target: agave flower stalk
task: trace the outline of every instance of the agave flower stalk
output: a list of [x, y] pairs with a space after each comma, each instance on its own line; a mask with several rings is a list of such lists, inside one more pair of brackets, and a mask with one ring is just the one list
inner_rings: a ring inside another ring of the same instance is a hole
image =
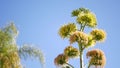
[[[64, 59], [64, 61], [66, 60], [68, 61], [70, 57], [71, 58], [74, 58], [79, 56], [80, 64], [80, 68], [85, 68], [83, 57], [84, 50], [87, 48], [92, 47], [97, 43], [95, 42], [100, 42], [105, 40], [106, 36], [106, 34], [104, 30], [100, 29], [94, 29], [88, 34], [84, 32], [85, 27], [93, 28], [96, 27], [97, 23], [97, 20], [95, 14], [90, 11], [89, 9], [83, 8], [78, 8], [80, 9], [73, 10], [72, 14], [73, 18], [75, 15], [77, 24], [73, 23], [69, 23], [65, 25], [62, 26], [59, 30], [59, 34], [61, 37], [62, 38], [69, 38], [69, 41], [71, 46], [66, 47], [63, 54], [64, 55], [63, 57], [67, 56], [66, 57], [69, 57], [65, 59], [65, 57]], [[92, 52], [88, 52], [87, 55], [88, 56], [90, 57], [90, 60], [88, 64], [88, 68], [90, 68], [92, 64], [93, 65], [97, 67], [99, 65], [103, 67], [105, 65], [105, 61], [106, 61], [105, 57], [102, 51], [100, 50], [93, 50], [93, 55], [95, 52], [95, 55], [91, 56], [91, 53], [90, 55], [88, 54]], [[78, 48], [74, 48], [72, 45], [73, 43], [77, 43], [78, 44]], [[59, 60], [62, 60], [63, 58], [61, 57], [59, 57]], [[81, 28], [77, 28], [77, 26], [75, 25], [79, 25], [80, 27]], [[71, 65], [67, 62], [67, 63], [70, 67]], [[65, 63], [66, 62], [62, 63], [65, 64]], [[97, 55], [97, 59], [96, 57]], [[60, 64], [59, 62], [58, 64]], [[56, 62], [56, 59], [55, 60]]]

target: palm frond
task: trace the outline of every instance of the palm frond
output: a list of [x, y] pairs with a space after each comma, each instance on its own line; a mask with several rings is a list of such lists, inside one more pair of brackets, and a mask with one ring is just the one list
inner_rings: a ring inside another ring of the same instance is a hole
[[44, 56], [41, 50], [37, 48], [27, 44], [24, 44], [23, 46], [18, 49], [18, 53], [21, 59], [23, 58], [26, 59], [30, 57], [31, 58], [35, 58], [39, 60], [41, 64], [42, 67], [44, 67], [44, 65], [45, 61]]

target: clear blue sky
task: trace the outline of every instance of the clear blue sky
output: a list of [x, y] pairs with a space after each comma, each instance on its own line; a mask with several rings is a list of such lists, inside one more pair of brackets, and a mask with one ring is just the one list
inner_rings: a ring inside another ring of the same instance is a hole
[[[107, 63], [105, 67], [106, 68], [119, 68], [120, 62], [119, 64], [120, 58], [120, 52], [119, 54], [120, 48], [120, 24], [120, 1], [118, 0], [0, 0], [0, 27], [12, 21], [14, 22], [17, 27], [19, 31], [19, 35], [17, 41], [18, 45], [21, 45], [25, 43], [34, 44], [38, 47], [44, 52], [46, 60], [46, 68], [55, 68], [54, 61], [54, 59], [58, 54], [63, 52], [64, 47], [65, 47], [70, 44], [69, 43], [67, 39], [64, 40], [59, 37], [58, 32], [59, 27], [64, 24], [70, 22], [75, 22], [75, 19], [71, 17], [71, 14], [72, 10], [82, 7], [84, 7], [88, 8], [96, 14], [98, 22], [98, 28], [100, 28], [104, 29], [107, 33], [107, 38], [105, 42], [103, 43], [98, 43], [95, 47], [95, 48], [99, 48], [103, 50], [105, 52], [107, 59]], [[28, 68], [40, 68], [40, 66], [39, 62], [34, 60], [32, 61], [29, 59], [25, 61], [22, 61], [22, 64], [26, 66]], [[69, 61], [76, 67], [74, 68], [79, 68], [79, 61], [76, 59]]]

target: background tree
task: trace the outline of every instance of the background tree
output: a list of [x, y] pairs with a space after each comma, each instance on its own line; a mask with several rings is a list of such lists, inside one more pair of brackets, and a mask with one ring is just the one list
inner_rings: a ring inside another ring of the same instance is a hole
[[14, 24], [12, 23], [10, 23], [10, 24], [0, 29], [0, 68], [22, 68], [22, 66], [20, 60], [20, 59], [32, 57], [39, 59], [41, 64], [42, 64], [43, 67], [44, 64], [44, 60], [43, 53], [39, 49], [29, 45], [23, 45], [22, 47], [18, 48], [16, 41], [16, 37], [18, 36], [18, 32]]
[[[106, 34], [104, 30], [100, 29], [98, 29], [96, 28], [97, 24], [97, 20], [95, 14], [88, 9], [86, 8], [78, 8], [80, 9], [73, 10], [72, 13], [72, 17], [76, 17], [76, 22], [78, 23], [69, 23], [64, 25], [60, 27], [59, 32], [59, 36], [60, 34], [61, 38], [65, 38], [69, 39], [70, 44], [69, 45], [69, 46], [64, 49], [64, 53], [57, 56], [54, 61], [56, 66], [64, 68], [72, 68], [70, 67], [74, 68], [73, 66], [68, 63], [68, 61], [70, 58], [74, 58], [79, 57], [80, 61], [80, 68], [85, 68], [86, 66], [84, 65], [83, 58], [83, 53], [86, 48], [94, 47], [97, 42], [101, 42], [105, 40], [106, 36]], [[99, 65], [102, 68], [103, 68], [106, 62], [106, 60], [105, 55], [103, 51], [99, 49], [95, 49], [88, 51], [86, 55], [90, 59], [87, 67], [88, 68], [92, 67], [90, 66], [95, 66], [97, 68]], [[85, 27], [92, 28], [92, 31], [89, 33], [85, 33]], [[73, 47], [72, 45], [73, 43], [77, 43], [78, 44], [78, 48]]]

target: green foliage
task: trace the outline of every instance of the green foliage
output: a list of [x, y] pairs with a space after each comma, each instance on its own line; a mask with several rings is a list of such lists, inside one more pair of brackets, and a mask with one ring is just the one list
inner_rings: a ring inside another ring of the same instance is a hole
[[43, 54], [40, 50], [35, 48], [36, 47], [27, 46], [23, 46], [23, 48], [18, 49], [18, 47], [16, 43], [16, 38], [18, 34], [18, 32], [14, 24], [15, 23], [11, 23], [9, 24], [5, 27], [0, 29], [0, 68], [22, 68], [21, 61], [20, 63], [20, 58], [21, 56], [25, 56], [26, 58], [33, 57], [31, 56], [38, 58], [42, 64], [43, 66], [44, 62], [44, 59]]
[[[21, 47], [20, 47], [18, 52], [20, 57], [21, 58], [28, 59], [26, 58], [30, 57], [33, 58], [31, 57], [38, 59], [39, 59], [39, 60], [42, 64], [43, 65], [44, 65], [45, 61], [42, 51], [37, 48], [34, 47], [26, 44], [24, 45]], [[44, 67], [45, 66], [43, 66], [43, 67]]]
[[1, 29], [0, 30], [0, 68], [21, 68], [20, 59], [18, 54], [17, 51], [18, 50], [16, 44], [16, 40], [15, 42], [16, 38], [15, 37], [17, 33], [17, 30], [15, 30], [15, 27], [13, 23], [12, 23], [7, 26]]

